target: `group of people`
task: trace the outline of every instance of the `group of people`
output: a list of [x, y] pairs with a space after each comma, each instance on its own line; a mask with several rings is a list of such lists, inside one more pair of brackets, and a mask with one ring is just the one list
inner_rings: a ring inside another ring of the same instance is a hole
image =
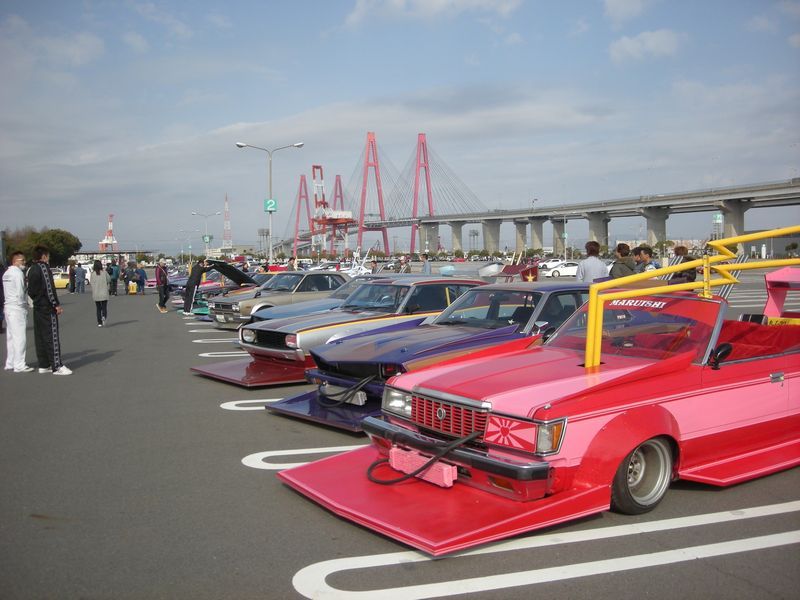
[[64, 365], [62, 360], [58, 318], [63, 312], [57, 293], [49, 263], [49, 249], [44, 246], [36, 246], [33, 252], [34, 263], [25, 271], [25, 255], [21, 252], [12, 252], [9, 258], [9, 267], [2, 275], [2, 283], [4, 300], [3, 311], [6, 323], [7, 349], [5, 369], [17, 373], [33, 372], [34, 368], [26, 364], [26, 332], [29, 298], [33, 308], [34, 337], [39, 373], [50, 373], [61, 376], [69, 375], [73, 372]]
[[[600, 244], [596, 241], [589, 241], [584, 245], [588, 257], [579, 263], [575, 279], [580, 282], [590, 283], [599, 279], [616, 279], [661, 268], [660, 263], [653, 258], [653, 252], [651, 248], [646, 246], [638, 246], [632, 250], [628, 244], [618, 243], [615, 249], [615, 259], [609, 270], [606, 265], [599, 257], [600, 251]], [[671, 280], [677, 282], [693, 282], [696, 278], [696, 272], [693, 268], [673, 273]], [[687, 262], [694, 259], [688, 254], [688, 249], [684, 246], [676, 246], [673, 250], [675, 256], [683, 257], [681, 262]]]
[[132, 261], [128, 262], [124, 268], [117, 264], [117, 260], [113, 259], [106, 267], [106, 271], [109, 276], [109, 294], [114, 296], [118, 295], [118, 284], [121, 279], [123, 282], [123, 290], [125, 294], [135, 294], [144, 295], [145, 284], [146, 280], [146, 273], [142, 265]]

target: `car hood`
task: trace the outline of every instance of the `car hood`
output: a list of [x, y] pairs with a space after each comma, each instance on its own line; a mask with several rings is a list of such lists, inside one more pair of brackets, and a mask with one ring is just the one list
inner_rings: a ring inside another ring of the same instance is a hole
[[296, 333], [316, 328], [385, 317], [394, 315], [394, 313], [388, 313], [380, 311], [369, 311], [355, 312], [348, 310], [335, 309], [329, 311], [282, 319], [277, 319], [255, 323], [245, 326], [248, 328], [272, 331], [278, 331], [284, 333]]
[[[439, 392], [492, 403], [492, 410], [512, 414], [520, 414], [520, 409], [524, 407], [525, 416], [532, 417], [537, 410], [548, 405], [550, 409], [559, 402], [585, 395], [589, 390], [596, 391], [610, 386], [675, 372], [688, 366], [694, 357], [695, 352], [689, 352], [664, 360], [657, 361], [628, 357], [604, 356], [604, 364], [600, 369], [588, 370], [583, 367], [584, 356], [582, 351], [539, 346], [496, 354], [490, 358], [483, 356], [473, 358], [469, 356], [440, 366], [434, 366], [422, 371], [404, 374], [390, 380], [388, 384], [407, 390], [417, 387], [428, 389], [434, 395]], [[551, 410], [551, 416], [557, 416], [557, 410]], [[526, 398], [522, 404], [519, 398]]]
[[258, 285], [256, 281], [248, 275], [237, 268], [223, 261], [209, 260], [210, 266], [232, 281], [239, 285], [246, 284]]
[[287, 306], [279, 306], [263, 309], [255, 312], [252, 316], [265, 320], [281, 319], [306, 315], [312, 313], [338, 308], [343, 303], [344, 299], [338, 299], [325, 298], [317, 300], [310, 300], [297, 303]]
[[414, 362], [435, 355], [443, 354], [474, 346], [498, 343], [521, 336], [516, 325], [490, 330], [460, 325], [445, 325], [427, 324], [403, 331], [394, 331], [390, 333], [373, 333], [346, 338], [315, 348], [312, 354], [329, 363], [346, 362], [369, 362], [405, 364], [408, 371]]

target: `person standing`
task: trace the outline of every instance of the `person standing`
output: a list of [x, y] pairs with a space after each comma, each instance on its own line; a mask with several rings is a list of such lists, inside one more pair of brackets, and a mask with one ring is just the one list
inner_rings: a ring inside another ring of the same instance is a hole
[[295, 271], [296, 269], [296, 262], [294, 257], [290, 257], [287, 262], [287, 266], [286, 270], [289, 271]]
[[16, 373], [32, 372], [34, 369], [26, 364], [26, 324], [28, 307], [25, 288], [24, 265], [24, 256], [22, 252], [13, 252], [10, 257], [9, 266], [2, 276], [2, 287], [5, 301], [3, 311], [7, 327], [7, 355], [5, 365], [5, 370], [12, 370]]
[[609, 273], [605, 263], [599, 258], [600, 244], [596, 241], [588, 241], [584, 246], [588, 257], [579, 262], [576, 274], [576, 282], [591, 283], [598, 279], [607, 278]]
[[192, 269], [187, 281], [187, 284], [184, 293], [184, 303], [183, 314], [187, 316], [192, 314], [194, 299], [197, 287], [201, 282], [203, 274], [204, 274], [212, 268], [203, 260], [198, 260]]
[[82, 266], [81, 263], [77, 263], [75, 270], [75, 292], [81, 294], [85, 293], [86, 271]]
[[107, 272], [102, 267], [100, 260], [94, 260], [93, 267], [90, 276], [90, 283], [92, 290], [92, 297], [96, 306], [96, 314], [98, 327], [102, 327], [105, 323], [107, 319], [107, 307], [109, 295], [109, 286], [110, 278]]
[[[670, 279], [671, 283], [687, 283], [696, 281], [697, 272], [694, 268], [674, 273], [673, 273]], [[682, 245], [678, 245], [673, 248], [675, 256], [681, 257], [681, 262], [688, 262], [695, 259], [689, 255], [687, 247]]]
[[75, 265], [71, 263], [68, 267], [68, 290], [71, 295], [75, 292], [75, 280], [76, 282], [75, 273]]
[[156, 283], [159, 299], [157, 303], [157, 307], [162, 314], [167, 313], [166, 303], [169, 296], [168, 287], [168, 274], [166, 268], [166, 262], [164, 258], [160, 258], [155, 269], [155, 275]]
[[432, 267], [429, 261], [429, 256], [426, 252], [422, 254], [422, 268], [421, 273], [424, 275], [432, 275]]
[[144, 295], [145, 286], [146, 278], [146, 273], [144, 267], [144, 263], [140, 263], [135, 271], [136, 275], [137, 293], [138, 294]]
[[117, 287], [120, 271], [115, 259], [112, 259], [111, 263], [107, 269], [108, 274], [110, 275], [109, 294], [117, 297]]
[[406, 260], [405, 254], [400, 257], [399, 263], [396, 265], [395, 269], [397, 273], [410, 273], [410, 267]]
[[48, 264], [49, 258], [49, 249], [44, 246], [35, 246], [33, 258], [35, 262], [28, 271], [28, 294], [33, 301], [34, 333], [36, 350], [39, 367], [39, 373], [51, 372], [55, 375], [69, 375], [73, 372], [63, 364], [62, 360], [58, 318], [63, 312], [56, 291], [51, 270]]
[[640, 248], [640, 256], [641, 258], [638, 266], [639, 272], [643, 272], [655, 270], [661, 268], [660, 264], [657, 261], [653, 260], [653, 252], [651, 248], [644, 246]]
[[635, 274], [636, 270], [636, 263], [630, 255], [631, 251], [629, 245], [624, 243], [618, 243], [615, 250], [615, 256], [616, 258], [610, 269], [609, 276], [614, 279]]

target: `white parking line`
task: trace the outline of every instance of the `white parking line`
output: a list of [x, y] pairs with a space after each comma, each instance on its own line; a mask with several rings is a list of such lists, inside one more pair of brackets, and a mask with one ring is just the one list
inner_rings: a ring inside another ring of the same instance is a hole
[[243, 351], [219, 351], [217, 352], [212, 352], [202, 353], [198, 354], [199, 357], [208, 358], [224, 358], [241, 357], [248, 356], [248, 353]]
[[308, 448], [289, 450], [280, 450], [261, 452], [252, 454], [245, 457], [241, 460], [242, 464], [251, 468], [269, 470], [281, 470], [299, 466], [307, 463], [306, 462], [272, 463], [264, 460], [271, 457], [334, 453], [341, 452], [360, 448], [368, 444], [346, 446], [328, 447]]
[[[360, 591], [341, 590], [327, 585], [326, 578], [331, 574], [343, 571], [412, 563], [433, 560], [425, 554], [413, 551], [333, 559], [312, 564], [298, 571], [293, 578], [292, 584], [300, 594], [308, 598], [345, 599], [375, 598], [405, 600], [440, 597], [522, 586], [635, 569], [800, 543], [800, 531], [794, 531], [638, 555], [490, 576], [378, 590]], [[453, 558], [605, 539], [650, 532], [665, 531], [768, 516], [800, 511], [800, 500], [786, 503], [633, 524], [546, 535], [540, 535], [493, 544], [479, 549], [453, 554]]]
[[189, 333], [213, 333], [215, 332], [210, 332], [206, 329], [191, 329], [189, 330], [185, 330]]
[[206, 344], [213, 343], [229, 343], [233, 342], [238, 341], [237, 336], [232, 338], [218, 338], [196, 339], [191, 341], [194, 343]]
[[198, 321], [194, 322], [190, 322], [184, 323], [184, 325], [193, 326], [211, 326], [214, 324], [211, 322]]
[[[271, 398], [269, 399], [243, 400], [226, 402], [220, 405], [220, 408], [227, 410], [238, 411], [245, 411], [264, 410], [264, 404], [278, 402], [284, 398]], [[242, 406], [245, 405], [249, 405], [251, 404], [255, 404], [258, 406]]]

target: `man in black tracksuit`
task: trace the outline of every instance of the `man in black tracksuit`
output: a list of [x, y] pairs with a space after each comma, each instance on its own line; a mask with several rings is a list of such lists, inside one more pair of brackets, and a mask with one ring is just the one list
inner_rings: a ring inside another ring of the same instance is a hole
[[34, 250], [34, 264], [29, 268], [27, 276], [28, 294], [33, 301], [34, 333], [36, 352], [39, 365], [39, 373], [51, 372], [56, 375], [69, 375], [73, 372], [63, 364], [61, 354], [58, 317], [63, 311], [58, 299], [51, 270], [48, 264], [49, 258], [49, 249], [43, 246], [37, 246]]
[[184, 304], [183, 315], [190, 315], [192, 310], [197, 286], [201, 283], [202, 275], [212, 268], [204, 261], [198, 261], [192, 269], [187, 281], [186, 287], [184, 293]]

